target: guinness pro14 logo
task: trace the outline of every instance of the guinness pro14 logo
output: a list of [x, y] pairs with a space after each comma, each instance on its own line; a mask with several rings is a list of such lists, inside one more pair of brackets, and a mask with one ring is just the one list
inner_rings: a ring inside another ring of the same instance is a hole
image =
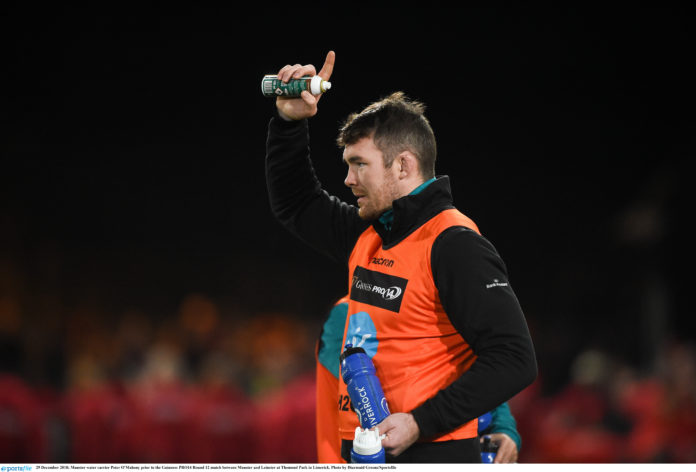
[[402, 299], [408, 280], [403, 278], [366, 269], [360, 266], [356, 266], [351, 281], [350, 299], [398, 313], [400, 309]]

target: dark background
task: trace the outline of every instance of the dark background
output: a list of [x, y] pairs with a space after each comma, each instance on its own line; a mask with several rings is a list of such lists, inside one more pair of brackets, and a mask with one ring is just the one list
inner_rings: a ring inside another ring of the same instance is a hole
[[[572, 361], [584, 348], [600, 347], [637, 366], [648, 368], [661, 345], [674, 340], [692, 342], [695, 333], [685, 327], [694, 313], [686, 298], [692, 285], [688, 225], [691, 219], [689, 160], [694, 158], [694, 11], [677, 5], [658, 8], [495, 9], [439, 7], [436, 2], [429, 8], [368, 8], [348, 4], [320, 13], [304, 12], [304, 6], [287, 4], [253, 9], [155, 6], [43, 7], [28, 4], [3, 6], [3, 43], [2, 156], [0, 176], [0, 294], [6, 298], [4, 334], [42, 332], [44, 363], [57, 362], [65, 348], [61, 324], [72, 313], [91, 306], [102, 317], [116, 319], [129, 310], [139, 310], [158, 320], [173, 316], [186, 296], [197, 292], [217, 302], [225, 319], [276, 311], [303, 318], [316, 329], [328, 306], [346, 290], [345, 271], [293, 239], [270, 215], [264, 180], [264, 144], [273, 101], [260, 96], [260, 78], [288, 63], [314, 63], [319, 69], [329, 49], [337, 52], [331, 90], [322, 98], [319, 114], [309, 121], [316, 169], [326, 189], [349, 200], [340, 150], [334, 143], [337, 128], [346, 115], [397, 89], [425, 103], [439, 143], [438, 173], [451, 175], [456, 205], [472, 218], [501, 253], [532, 330], [547, 391], [557, 390], [567, 382]], [[4, 358], [33, 382], [61, 384], [61, 372], [46, 366], [27, 368], [27, 348], [20, 347]]]

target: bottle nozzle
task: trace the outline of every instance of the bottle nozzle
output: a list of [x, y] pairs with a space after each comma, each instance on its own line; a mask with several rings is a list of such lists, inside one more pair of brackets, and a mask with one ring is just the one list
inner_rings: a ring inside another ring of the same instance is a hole
[[310, 84], [309, 91], [314, 95], [318, 95], [326, 91], [331, 88], [331, 83], [322, 79], [318, 74], [310, 79]]
[[353, 443], [353, 449], [356, 453], [366, 455], [378, 453], [382, 448], [381, 441], [384, 437], [379, 435], [379, 430], [376, 426], [374, 429], [363, 429], [359, 427], [356, 427], [354, 440]]

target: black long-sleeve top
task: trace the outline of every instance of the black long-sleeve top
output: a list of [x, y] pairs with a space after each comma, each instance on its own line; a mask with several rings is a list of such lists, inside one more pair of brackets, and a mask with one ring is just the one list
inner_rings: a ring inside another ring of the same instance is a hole
[[[443, 306], [452, 324], [472, 348], [477, 357], [471, 368], [451, 384], [411, 412], [420, 428], [421, 438], [426, 439], [449, 431], [495, 408], [533, 382], [538, 372], [533, 345], [522, 309], [509, 283], [505, 265], [492, 244], [479, 234], [464, 227], [453, 227], [445, 231], [435, 240], [431, 253], [433, 277]], [[308, 120], [289, 122], [274, 115], [269, 124], [267, 140], [266, 169], [267, 186], [271, 209], [278, 220], [293, 234], [333, 260], [346, 265], [354, 245], [363, 231], [372, 224], [386, 247], [394, 246], [434, 215], [453, 206], [448, 176], [440, 177], [418, 194], [400, 198], [393, 202], [393, 221], [390, 231], [378, 221], [367, 222], [358, 217], [358, 208], [330, 195], [322, 189], [310, 160]]]

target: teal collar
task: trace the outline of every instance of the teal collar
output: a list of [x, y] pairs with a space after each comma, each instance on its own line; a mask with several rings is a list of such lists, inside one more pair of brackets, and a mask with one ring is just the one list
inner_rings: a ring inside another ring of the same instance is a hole
[[[392, 209], [389, 209], [382, 214], [379, 218], [379, 220], [384, 226], [390, 232], [393, 222], [394, 215]], [[437, 179], [433, 177], [420, 185], [413, 190], [409, 195], [415, 195], [419, 193], [423, 190], [429, 185]]]

